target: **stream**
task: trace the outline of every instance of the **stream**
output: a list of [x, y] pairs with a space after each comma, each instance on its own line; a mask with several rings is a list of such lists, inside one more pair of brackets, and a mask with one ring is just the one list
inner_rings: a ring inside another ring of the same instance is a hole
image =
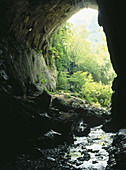
[[106, 150], [107, 147], [110, 146], [113, 140], [113, 137], [116, 135], [113, 133], [105, 133], [101, 128], [102, 126], [103, 125], [92, 128], [91, 129], [91, 130], [87, 137], [78, 137], [74, 136], [74, 144], [70, 145], [67, 152], [65, 155], [65, 158], [67, 158], [67, 164], [74, 168], [75, 169], [79, 169], [94, 170], [105, 170], [107, 165], [107, 162], [109, 158], [109, 155], [107, 151]]
[[[17, 157], [16, 160], [5, 165], [1, 170], [15, 169], [16, 170], [47, 170], [76, 170], [74, 169], [82, 170], [86, 169], [87, 170], [105, 170], [107, 166], [107, 162], [109, 159], [109, 152], [108, 154], [107, 149], [112, 143], [113, 139], [116, 134], [117, 133], [106, 133], [101, 129], [102, 125], [92, 128], [91, 127], [90, 133], [86, 136], [80, 137], [74, 136], [74, 140], [73, 144], [69, 145], [65, 143], [62, 145], [58, 145], [55, 147], [42, 149], [36, 146], [36, 147], [33, 153], [29, 154], [22, 154]], [[84, 123], [80, 122], [80, 126]], [[50, 133], [54, 132], [55, 131], [50, 131]]]

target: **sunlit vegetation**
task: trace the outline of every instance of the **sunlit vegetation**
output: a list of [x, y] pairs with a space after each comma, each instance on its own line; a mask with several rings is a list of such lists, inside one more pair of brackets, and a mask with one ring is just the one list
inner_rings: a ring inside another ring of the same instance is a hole
[[61, 90], [67, 92], [73, 93], [82, 98], [86, 99], [89, 103], [104, 107], [108, 107], [110, 103], [111, 95], [112, 94], [111, 85], [112, 81], [115, 76], [115, 74], [112, 68], [106, 42], [105, 36], [100, 30], [99, 34], [103, 37], [101, 41], [95, 44], [88, 40], [89, 33], [84, 25], [78, 26], [74, 26], [70, 23], [66, 23], [57, 33], [57, 34], [53, 36], [50, 49], [51, 54], [56, 64], [57, 72], [57, 90]]

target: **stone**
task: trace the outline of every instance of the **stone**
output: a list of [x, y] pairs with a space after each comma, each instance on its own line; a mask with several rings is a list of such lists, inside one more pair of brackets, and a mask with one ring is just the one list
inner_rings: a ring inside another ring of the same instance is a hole
[[98, 163], [96, 160], [91, 162], [93, 163], [91, 164], [95, 164]]
[[[40, 135], [42, 127], [43, 133], [50, 129], [52, 124], [49, 117], [47, 117], [44, 110], [42, 117], [42, 109], [37, 102], [37, 106], [34, 99], [41, 94], [44, 89], [54, 90], [56, 83], [56, 73], [55, 66], [51, 57], [48, 52], [49, 48], [49, 42], [51, 37], [64, 22], [71, 16], [82, 8], [87, 7], [97, 7], [95, 0], [51, 0], [53, 1], [39, 0], [36, 1], [32, 0], [1, 0], [0, 3], [0, 71], [0, 102], [1, 106], [0, 115], [0, 127], [1, 133], [0, 148], [1, 152], [0, 153], [2, 158], [9, 156], [11, 157], [15, 148], [16, 152], [24, 149], [24, 145], [28, 147], [28, 142], [30, 137], [34, 138]], [[116, 83], [113, 88], [114, 92], [112, 99], [112, 119], [117, 123], [122, 124], [123, 128], [125, 125], [125, 99], [125, 65], [124, 59], [125, 49], [125, 43], [121, 43], [126, 39], [124, 22], [125, 20], [125, 5], [114, 0], [97, 0], [99, 11], [99, 24], [102, 25], [107, 37], [107, 43], [112, 63], [117, 76]], [[113, 151], [112, 156], [114, 154], [117, 164], [113, 165], [110, 169], [126, 169], [124, 160], [125, 158], [125, 139], [124, 134], [118, 134], [115, 139], [113, 145]], [[87, 109], [79, 108], [77, 113], [82, 113], [86, 123], [93, 127], [104, 122], [104, 116], [99, 115], [97, 111]], [[47, 165], [40, 164], [35, 167], [42, 169], [45, 165], [48, 169], [52, 169], [53, 165], [48, 163], [43, 159]], [[29, 163], [32, 167], [33, 161], [25, 161], [25, 168], [29, 170]], [[22, 155], [21, 160], [27, 159], [27, 155]], [[19, 167], [24, 169], [23, 160]], [[41, 101], [39, 97], [36, 102]], [[34, 97], [33, 101], [29, 96]], [[48, 126], [45, 126], [44, 122], [46, 122]], [[16, 168], [5, 168], [8, 169], [17, 169]], [[61, 131], [65, 133], [65, 129]], [[65, 127], [65, 123], [62, 127]]]
[[84, 120], [84, 122], [88, 124], [89, 125], [91, 126], [89, 127], [93, 127], [103, 124], [107, 118], [108, 118], [110, 113], [107, 111], [101, 109], [90, 107], [86, 108], [85, 107], [85, 111], [83, 116]]
[[57, 95], [53, 97], [52, 101], [51, 106], [60, 111], [58, 112], [62, 111], [68, 113], [69, 116], [67, 116], [69, 120], [70, 119], [77, 119], [79, 117], [83, 119], [84, 123], [89, 125], [91, 127], [97, 126], [103, 124], [107, 118], [108, 120], [110, 116], [110, 112], [106, 110], [98, 108], [95, 108], [90, 106], [86, 106], [84, 101], [75, 97], [70, 97], [69, 99], [65, 99], [63, 95], [59, 95], [58, 97]]
[[79, 121], [79, 125], [77, 124], [76, 126], [74, 123], [73, 127], [74, 125], [74, 131], [73, 132], [75, 136], [81, 137], [86, 136], [90, 133], [90, 129], [89, 125], [88, 125], [81, 121]]
[[49, 109], [49, 113], [48, 114], [52, 117], [60, 117], [61, 113], [61, 111], [58, 111], [60, 110], [53, 107], [50, 107]]
[[119, 123], [114, 124], [116, 123], [111, 119], [107, 121], [103, 124], [103, 125], [102, 129], [106, 132], [114, 132], [112, 133], [117, 132], [123, 127], [123, 123], [122, 125]]
[[82, 161], [86, 160], [85, 159], [84, 157], [78, 157], [77, 160]]
[[126, 161], [125, 163], [126, 157], [126, 143], [125, 145], [126, 141], [126, 129], [121, 129], [114, 138], [112, 145], [112, 147], [110, 148], [108, 148], [109, 154], [110, 155], [109, 158], [108, 165], [107, 169], [111, 169], [113, 168], [118, 169], [122, 170], [120, 169], [126, 169]]
[[[33, 49], [28, 48], [24, 47], [13, 39], [11, 38], [6, 39], [8, 40], [1, 40], [0, 47], [0, 48], [3, 52], [0, 56], [1, 66], [0, 70], [2, 77], [1, 81], [2, 85], [6, 83], [8, 85], [12, 87], [12, 91], [11, 89], [13, 95], [36, 95], [41, 94], [44, 89], [48, 89], [48, 90], [52, 91], [55, 89], [56, 85], [56, 71], [55, 66], [54, 68], [52, 63], [52, 68], [51, 68], [47, 65], [43, 56], [42, 53]], [[9, 67], [9, 70], [6, 68]]]
[[86, 161], [90, 160], [90, 154], [87, 154], [83, 156], [85, 160]]
[[31, 0], [32, 1], [26, 0], [20, 0], [16, 1], [12, 0], [10, 4], [9, 0], [5, 2], [2, 0], [0, 3], [0, 9], [1, 13], [0, 18], [0, 62], [7, 68], [2, 68], [2, 73], [3, 77], [1, 89], [7, 93], [15, 95], [34, 95], [39, 94], [45, 89], [52, 91], [56, 88], [56, 72], [55, 63], [52, 57], [49, 53], [49, 42], [52, 35], [54, 34], [64, 21], [71, 17], [75, 12], [79, 11], [82, 7], [86, 6], [87, 7], [92, 5], [97, 7], [96, 1], [92, 0], [90, 2], [86, 0], [81, 2], [73, 0], [73, 2], [69, 1], [51, 1], [51, 3], [48, 1], [38, 1], [35, 3]]
[[[27, 0], [25, 1], [20, 0], [16, 1], [12, 1], [10, 4], [8, 0], [6, 3], [2, 1], [0, 5], [2, 11], [3, 11], [1, 16], [0, 18], [1, 24], [4, 29], [0, 28], [0, 30], [1, 34], [6, 33], [7, 35], [7, 31], [12, 32], [13, 32], [15, 38], [24, 45], [41, 50], [41, 48], [45, 54], [47, 52], [48, 44], [48, 40], [50, 37], [54, 32], [54, 30], [57, 30], [61, 25], [61, 24], [82, 8], [84, 7], [88, 7], [89, 6], [97, 8], [97, 4], [96, 4], [95, 0], [78, 1], [72, 0], [74, 1], [56, 1], [54, 0], [50, 2], [48, 1], [37, 1], [35, 4], [33, 0], [29, 1]], [[11, 30], [9, 30], [9, 29], [11, 25]]]
[[[43, 118], [40, 114], [39, 116], [39, 111], [43, 112], [48, 110], [49, 105], [50, 101], [50, 95], [46, 94], [41, 95], [36, 97], [30, 97], [26, 98], [20, 97], [14, 96], [16, 97], [9, 96], [6, 94], [2, 94], [1, 92], [0, 97], [1, 108], [0, 121], [0, 131], [1, 135], [0, 148], [1, 152], [0, 155], [5, 160], [7, 156], [8, 158], [10, 154], [13, 153], [12, 156], [19, 152], [21, 149], [22, 151], [31, 147], [31, 144], [27, 141], [41, 135], [43, 131], [44, 132], [49, 130], [51, 125], [51, 119], [44, 116]], [[45, 96], [46, 95], [47, 100], [43, 101], [43, 95]]]
[[70, 109], [69, 103], [68, 103], [64, 100], [60, 98], [58, 98], [56, 97], [52, 102], [52, 106], [55, 108], [59, 109], [61, 111], [69, 111]]

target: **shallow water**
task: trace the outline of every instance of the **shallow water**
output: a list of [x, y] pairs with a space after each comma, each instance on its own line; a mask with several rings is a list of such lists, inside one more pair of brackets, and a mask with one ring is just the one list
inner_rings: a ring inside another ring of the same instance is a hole
[[[113, 137], [117, 134], [110, 133], [106, 133], [101, 129], [101, 125], [97, 127], [93, 128], [92, 127], [90, 132], [87, 137], [80, 137], [74, 136], [74, 143], [71, 145], [67, 145], [69, 144], [65, 143], [62, 145], [58, 145], [55, 147], [50, 148], [42, 149], [36, 146], [36, 147], [33, 153], [29, 154], [22, 154], [18, 156], [14, 162], [11, 162], [7, 164], [3, 168], [3, 170], [13, 169], [26, 170], [30, 169], [31, 170], [49, 169], [54, 170], [64, 170], [68, 169], [69, 170], [73, 170], [77, 169], [82, 170], [86, 169], [87, 170], [105, 170], [107, 165], [107, 162], [109, 158], [109, 155], [106, 149], [110, 144], [110, 147], [113, 140]], [[80, 122], [81, 126], [82, 125], [84, 123]], [[50, 133], [56, 133], [52, 131], [51, 131]]]
[[105, 170], [107, 165], [107, 162], [109, 158], [109, 155], [106, 149], [112, 142], [115, 135], [114, 133], [106, 133], [100, 128], [103, 126], [99, 126], [97, 127], [91, 128], [91, 130], [87, 137], [78, 137], [74, 136], [74, 144], [73, 144], [68, 148], [68, 152], [65, 155], [65, 159], [66, 157], [68, 161], [67, 164], [71, 165], [73, 168], [77, 169], [96, 170]]

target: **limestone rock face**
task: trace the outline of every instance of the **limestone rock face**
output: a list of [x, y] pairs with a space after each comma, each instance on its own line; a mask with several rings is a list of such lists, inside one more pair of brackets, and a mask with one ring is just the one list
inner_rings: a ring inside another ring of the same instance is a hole
[[[25, 94], [31, 94], [35, 91], [43, 91], [43, 89], [54, 90], [56, 86], [56, 71], [54, 62], [48, 52], [49, 48], [49, 42], [51, 37], [65, 21], [82, 8], [90, 6], [93, 8], [97, 8], [95, 0], [35, 0], [6, 0], [8, 1], [1, 0], [0, 3], [0, 51], [0, 58], [2, 63], [0, 68], [2, 73], [1, 74], [5, 78], [2, 78], [1, 89], [20, 95]], [[6, 73], [6, 79], [5, 77]]]
[[7, 17], [7, 21], [9, 28], [8, 27], [9, 32], [12, 32], [18, 41], [27, 46], [31, 46], [31, 47], [39, 49], [43, 48], [45, 51], [48, 45], [48, 40], [54, 31], [58, 29], [62, 24], [65, 21], [71, 16], [82, 8], [90, 6], [92, 7], [96, 7], [96, 3], [95, 0], [50, 0], [36, 0], [38, 1], [30, 0], [11, 0], [10, 4], [6, 2], [7, 5], [5, 5], [6, 9], [8, 5]]
[[53, 63], [50, 67], [48, 66], [47, 65], [41, 52], [35, 51], [34, 49], [28, 48], [23, 47], [25, 46], [20, 45], [15, 41], [13, 39], [7, 38], [9, 39], [3, 40], [0, 44], [0, 57], [1, 65], [0, 69], [1, 75], [1, 83], [0, 85], [2, 90], [7, 93], [11, 94], [12, 93], [15, 95], [24, 95], [22, 94], [28, 95], [32, 95], [35, 93], [40, 93], [45, 89], [47, 89], [51, 91], [55, 89], [56, 83], [56, 71], [55, 67]]
[[[49, 48], [49, 44], [51, 37], [66, 20], [81, 9], [86, 7], [97, 8], [96, 0], [0, 0], [0, 108], [0, 132], [1, 136], [0, 145], [0, 156], [5, 160], [12, 157], [14, 149], [16, 149], [14, 155], [26, 149], [30, 141], [31, 145], [30, 150], [33, 145], [33, 141], [40, 144], [43, 142], [43, 138], [39, 138], [42, 132], [44, 133], [53, 128], [57, 131], [57, 126], [61, 130], [57, 132], [63, 134], [63, 138], [58, 138], [59, 142], [63, 139], [69, 139], [71, 126], [70, 124], [66, 124], [62, 121], [58, 120], [53, 122], [48, 115], [51, 96], [42, 91], [45, 89], [51, 90], [55, 89], [56, 83], [56, 71], [54, 62], [48, 52]], [[113, 66], [118, 75], [116, 84], [118, 88], [114, 87], [115, 95], [115, 100], [112, 101], [112, 111], [114, 120], [125, 120], [125, 112], [121, 112], [125, 110], [125, 100], [122, 99], [125, 97], [125, 84], [121, 85], [125, 78], [125, 64], [124, 59], [125, 55], [125, 43], [121, 43], [126, 39], [125, 28], [124, 24], [125, 18], [125, 5], [119, 5], [118, 1], [112, 0], [97, 0], [99, 7], [99, 22], [104, 28], [107, 37], [107, 41]], [[90, 124], [90, 126], [95, 126], [103, 122], [100, 111], [92, 109], [86, 109], [78, 106], [78, 102], [74, 100], [71, 104], [76, 113], [82, 113], [86, 123]], [[124, 164], [126, 157], [125, 152], [112, 152], [117, 160], [117, 168], [126, 169]], [[116, 143], [123, 143], [124, 151], [126, 150], [125, 145], [126, 140], [122, 139], [118, 136], [115, 140]], [[54, 102], [59, 104], [59, 108], [63, 110], [63, 106], [69, 110], [69, 106], [67, 107], [66, 103], [62, 102], [59, 100]], [[50, 112], [55, 114], [60, 115], [60, 111], [54, 108]], [[66, 118], [70, 115], [62, 113], [62, 117]], [[113, 144], [116, 148], [120, 150], [120, 146]], [[86, 132], [90, 132], [88, 127]], [[70, 113], [74, 115], [74, 111]]]

